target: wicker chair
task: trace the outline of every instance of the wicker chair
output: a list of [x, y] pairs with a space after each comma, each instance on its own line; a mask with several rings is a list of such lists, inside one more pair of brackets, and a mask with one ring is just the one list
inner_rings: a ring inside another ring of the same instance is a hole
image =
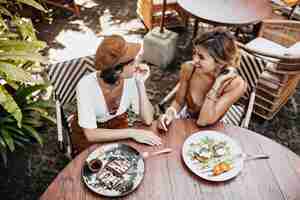
[[[138, 0], [137, 5], [137, 13], [147, 29], [151, 30], [155, 27], [160, 25], [161, 16], [163, 7], [163, 0]], [[185, 26], [187, 22], [188, 18], [188, 17], [178, 4], [176, 0], [167, 0], [166, 10], [165, 23], [166, 27], [177, 26]]]
[[[300, 55], [295, 56], [287, 54], [283, 55], [271, 53], [248, 47], [245, 45], [240, 44], [240, 47], [250, 54], [263, 60], [266, 64], [265, 68], [266, 68], [259, 81], [257, 87], [254, 109], [254, 113], [265, 119], [272, 119], [275, 115], [294, 93], [300, 78]], [[288, 47], [300, 41], [300, 22], [289, 20], [264, 20], [262, 23], [258, 36], [267, 39], [283, 46]]]

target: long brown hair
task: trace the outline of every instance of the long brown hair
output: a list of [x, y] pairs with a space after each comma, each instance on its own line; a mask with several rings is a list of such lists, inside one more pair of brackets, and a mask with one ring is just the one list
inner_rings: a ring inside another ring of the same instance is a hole
[[235, 67], [239, 66], [240, 60], [240, 54], [233, 35], [230, 32], [223, 28], [216, 28], [211, 31], [207, 32], [206, 32], [196, 37], [193, 41], [193, 48], [196, 48], [197, 46], [201, 46], [207, 49], [209, 53], [216, 61], [222, 63], [227, 65], [225, 66], [231, 66]]

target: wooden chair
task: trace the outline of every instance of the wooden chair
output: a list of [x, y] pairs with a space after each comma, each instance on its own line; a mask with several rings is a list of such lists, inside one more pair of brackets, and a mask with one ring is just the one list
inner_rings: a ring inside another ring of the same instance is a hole
[[[249, 123], [251, 118], [255, 97], [256, 87], [260, 76], [264, 70], [266, 64], [263, 60], [252, 55], [241, 49], [241, 62], [239, 67], [237, 70], [240, 76], [246, 81], [248, 86], [246, 94], [235, 104], [229, 109], [221, 120], [226, 124], [244, 127], [244, 128], [248, 128]], [[168, 101], [174, 97], [179, 87], [179, 82], [175, 87], [159, 104], [159, 106], [162, 110], [164, 106]], [[244, 45], [237, 43], [242, 47]]]
[[295, 13], [297, 9], [297, 8], [300, 4], [300, 1], [298, 0], [272, 0], [272, 1], [274, 4], [274, 8], [279, 11], [281, 12], [279, 13], [283, 13], [288, 17], [286, 18], [291, 19], [295, 18], [299, 20], [300, 18], [299, 14]]
[[[150, 30], [154, 28], [155, 27], [160, 25], [161, 18], [163, 6], [163, 0], [138, 0], [137, 5], [137, 9], [136, 11], [138, 15], [144, 24], [146, 28]], [[165, 23], [166, 27], [179, 26], [185, 26], [189, 17], [187, 15], [178, 4], [176, 0], [167, 0], [166, 10]]]
[[[274, 54], [267, 52], [263, 52], [254, 48], [251, 48], [241, 44], [240, 45], [245, 51], [254, 56], [261, 59], [265, 62], [265, 71], [262, 75], [258, 83], [256, 93], [256, 99], [254, 107], [254, 113], [267, 120], [272, 119], [274, 116], [295, 92], [298, 83], [300, 79], [300, 55], [295, 56], [286, 54], [287, 55]], [[272, 41], [282, 45], [283, 46], [288, 47], [300, 41], [300, 22], [289, 20], [264, 20], [262, 23], [258, 36]]]
[[67, 116], [63, 106], [75, 102], [76, 98], [76, 87], [78, 82], [84, 75], [95, 71], [94, 66], [94, 56], [87, 56], [85, 57], [77, 58], [70, 60], [58, 63], [48, 65], [47, 69], [48, 77], [54, 89], [54, 96], [56, 103], [56, 108], [57, 128], [59, 149], [64, 153], [70, 158], [73, 158], [72, 151], [72, 143], [70, 137], [71, 131], [68, 125]]

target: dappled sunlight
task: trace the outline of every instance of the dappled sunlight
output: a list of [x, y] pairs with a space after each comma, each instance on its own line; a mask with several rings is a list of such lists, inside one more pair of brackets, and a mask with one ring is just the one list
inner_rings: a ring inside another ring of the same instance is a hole
[[[87, 19], [86, 16], [82, 18], [71, 20], [64, 26], [71, 27], [76, 27], [76, 29], [63, 29], [56, 35], [54, 39], [56, 44], [59, 44], [59, 48], [50, 48], [48, 54], [50, 61], [55, 62], [72, 59], [73, 58], [85, 56], [94, 54], [104, 35], [119, 34], [125, 37], [127, 41], [134, 42], [140, 42], [142, 39], [142, 31], [144, 27], [138, 18], [133, 18], [129, 19], [127, 15], [126, 20], [121, 20], [124, 16], [124, 12], [118, 16], [112, 14], [113, 10], [112, 12], [109, 8], [105, 8], [107, 9], [96, 11], [95, 16], [92, 18]], [[97, 7], [98, 4], [91, 0], [89, 1], [81, 1], [81, 9], [84, 12], [88, 12], [84, 10], [90, 8]], [[96, 31], [91, 24], [93, 24], [97, 27]]]

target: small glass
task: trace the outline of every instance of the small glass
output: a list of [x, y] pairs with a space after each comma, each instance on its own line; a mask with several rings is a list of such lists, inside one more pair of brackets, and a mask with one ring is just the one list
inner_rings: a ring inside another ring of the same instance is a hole
[[93, 159], [88, 162], [87, 163], [88, 168], [91, 172], [95, 173], [99, 172], [102, 167], [102, 161], [98, 159]]

